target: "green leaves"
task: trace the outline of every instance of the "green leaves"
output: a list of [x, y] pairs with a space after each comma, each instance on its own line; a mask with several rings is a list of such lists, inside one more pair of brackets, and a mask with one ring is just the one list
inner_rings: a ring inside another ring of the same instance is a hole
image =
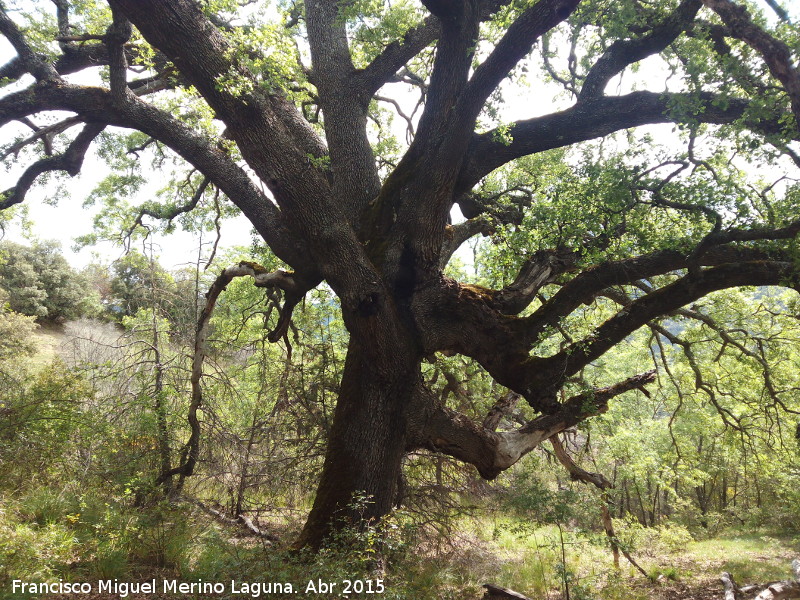
[[61, 253], [59, 244], [55, 242], [38, 243], [30, 247], [4, 241], [0, 246], [0, 286], [6, 291], [8, 305], [10, 309], [23, 314], [52, 321], [77, 318], [86, 314], [94, 314], [99, 310], [98, 299], [86, 290], [86, 281], [71, 268]]
[[365, 67], [389, 44], [401, 40], [410, 29], [420, 24], [427, 13], [418, 2], [403, 0], [388, 2], [384, 0], [358, 0], [354, 2], [343, 3], [339, 16], [346, 21], [351, 44], [351, 52], [355, 66], [359, 68]]
[[[113, 171], [100, 181], [84, 201], [84, 206], [101, 205], [94, 217], [94, 233], [77, 238], [81, 247], [105, 239], [121, 245], [146, 236], [154, 230], [170, 233], [179, 224], [184, 231], [215, 231], [221, 220], [238, 215], [239, 211], [219, 190], [210, 186], [207, 180], [153, 139], [139, 132], [131, 134], [103, 134], [99, 154]], [[189, 119], [194, 118], [199, 129], [208, 129], [209, 136], [215, 126], [210, 117], [203, 113], [204, 104], [199, 104], [187, 93], [188, 106], [177, 101], [173, 110], [187, 110]], [[162, 171], [158, 183], [147, 176], [153, 171]], [[155, 199], [140, 201], [145, 194]]]
[[6, 362], [10, 360], [22, 359], [33, 354], [35, 350], [35, 344], [33, 340], [33, 336], [36, 326], [33, 316], [25, 316], [10, 310], [8, 302], [8, 293], [0, 288], [0, 372], [5, 372]]
[[305, 88], [306, 77], [301, 65], [300, 50], [293, 38], [293, 31], [286, 25], [290, 16], [283, 12], [277, 20], [274, 8], [266, 6], [258, 10], [254, 11], [236, 26], [222, 27], [222, 32], [230, 46], [231, 58], [234, 64], [228, 72], [217, 79], [218, 89], [224, 90], [235, 96], [245, 96], [253, 92], [258, 85], [268, 92], [273, 93], [278, 91], [291, 97], [299, 102], [308, 98]]

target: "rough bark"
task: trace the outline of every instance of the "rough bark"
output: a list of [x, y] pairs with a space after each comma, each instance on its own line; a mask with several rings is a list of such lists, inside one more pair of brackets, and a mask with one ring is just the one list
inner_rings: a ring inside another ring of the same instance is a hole
[[415, 386], [419, 383], [419, 361], [408, 348], [369, 348], [351, 338], [322, 472], [313, 507], [298, 541], [297, 546], [319, 547], [332, 527], [348, 526], [357, 528], [372, 524], [392, 510], [406, 447], [406, 414]]
[[[69, 3], [57, 3], [60, 55], [53, 60], [40, 56], [1, 4], [0, 31], [18, 55], [0, 68], [0, 76], [16, 81], [28, 73], [36, 82], [0, 98], [0, 125], [60, 110], [70, 114], [56, 125], [35, 126], [33, 136], [4, 148], [6, 157], [43, 142], [44, 152], [0, 198], [0, 209], [21, 203], [36, 178], [54, 169], [76, 174], [96, 137], [107, 127], [135, 128], [161, 144], [203, 175], [202, 189], [211, 185], [242, 210], [274, 253], [295, 271], [269, 274], [245, 262], [225, 271], [213, 286], [199, 324], [192, 375], [191, 436], [179, 464], [162, 474], [162, 480], [191, 474], [196, 466], [201, 428], [197, 414], [202, 400], [202, 366], [210, 315], [218, 296], [233, 277], [251, 275], [256, 284], [282, 288], [285, 302], [272, 341], [285, 334], [293, 308], [310, 289], [324, 280], [338, 296], [350, 343], [319, 489], [299, 544], [318, 547], [333, 526], [374, 522], [391, 509], [404, 453], [419, 448], [450, 455], [475, 466], [482, 477], [493, 478], [553, 435], [606, 410], [610, 399], [653, 382], [655, 373], [635, 374], [613, 385], [583, 391], [565, 399], [559, 394], [570, 378], [640, 328], [712, 292], [741, 285], [797, 285], [788, 244], [800, 230], [798, 218], [742, 229], [717, 227], [689, 251], [661, 250], [587, 266], [589, 252], [556, 248], [531, 253], [507, 286], [494, 290], [459, 283], [441, 273], [458, 246], [474, 235], [490, 233], [496, 223], [522, 223], [524, 193], [505, 214], [474, 201], [473, 187], [493, 170], [521, 157], [582, 142], [640, 125], [663, 123], [735, 124], [789, 143], [783, 123], [798, 106], [798, 78], [788, 50], [728, 0], [702, 0], [722, 17], [728, 32], [756, 49], [789, 98], [788, 107], [752, 117], [753, 97], [726, 97], [712, 90], [695, 93], [638, 91], [613, 98], [604, 94], [607, 83], [631, 64], [662, 51], [695, 25], [701, 0], [684, 0], [647, 32], [612, 41], [583, 75], [583, 86], [572, 108], [510, 124], [510, 138], [495, 130], [477, 134], [478, 118], [489, 97], [541, 39], [566, 21], [581, 2], [577, 0], [542, 0], [519, 10], [491, 51], [476, 53], [482, 24], [510, 2], [502, 0], [424, 0], [430, 15], [384, 48], [362, 70], [355, 67], [341, 4], [332, 0], [307, 0], [303, 8], [312, 65], [306, 71], [323, 116], [324, 140], [280, 86], [265, 85], [238, 55], [225, 28], [192, 0], [108, 0], [114, 19], [105, 33], [80, 36], [69, 30]], [[420, 364], [437, 353], [459, 353], [476, 360], [514, 399], [521, 395], [539, 414], [528, 423], [512, 431], [498, 431], [498, 413], [480, 423], [448, 408], [423, 383]], [[426, 93], [415, 137], [399, 163], [386, 174], [379, 172], [366, 128], [369, 105], [382, 85], [395, 79], [415, 56], [435, 42], [435, 58], [428, 78], [411, 77]], [[670, 282], [639, 291], [589, 335], [545, 356], [538, 349], [548, 329], [600, 297], [619, 297], [618, 287], [661, 276]], [[148, 93], [176, 86], [193, 86], [225, 127], [225, 143], [207, 137], [148, 101]], [[157, 50], [155, 71], [129, 81], [137, 56], [130, 46], [132, 26]], [[108, 87], [77, 86], [63, 77], [96, 64], [109, 66]], [[52, 138], [79, 124], [80, 131], [54, 155]], [[475, 212], [465, 224], [448, 224], [455, 203]], [[530, 308], [546, 285], [562, 286], [535, 310]], [[682, 114], [672, 107], [692, 101], [693, 114]], [[176, 211], [154, 212], [150, 216], [172, 218]]]

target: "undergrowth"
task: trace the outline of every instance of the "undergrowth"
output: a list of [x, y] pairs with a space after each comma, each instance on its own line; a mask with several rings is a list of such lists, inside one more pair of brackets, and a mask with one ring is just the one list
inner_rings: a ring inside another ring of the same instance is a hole
[[[183, 581], [229, 582], [236, 581], [290, 582], [302, 593], [308, 581], [381, 580], [386, 591], [380, 596], [387, 600], [473, 600], [482, 596], [481, 584], [496, 583], [537, 599], [563, 598], [568, 588], [570, 599], [634, 600], [653, 597], [658, 585], [693, 581], [728, 569], [742, 582], [785, 578], [789, 556], [800, 553], [800, 538], [774, 532], [729, 532], [711, 539], [694, 540], [689, 531], [676, 525], [648, 529], [629, 521], [617, 521], [620, 542], [638, 558], [654, 583], [648, 582], [623, 560], [619, 572], [613, 566], [607, 541], [601, 533], [558, 524], [537, 525], [518, 516], [463, 518], [446, 544], [438, 545], [400, 512], [378, 526], [345, 530], [318, 554], [295, 552], [279, 544], [273, 545], [215, 521], [189, 504], [172, 505], [164, 503], [141, 510], [127, 497], [110, 499], [77, 491], [36, 488], [16, 498], [0, 497], [0, 597], [26, 599], [26, 595], [10, 595], [12, 578], [32, 582], [117, 580], [126, 581], [173, 578]], [[290, 540], [299, 523], [272, 523]], [[364, 593], [349, 597], [375, 597]]]

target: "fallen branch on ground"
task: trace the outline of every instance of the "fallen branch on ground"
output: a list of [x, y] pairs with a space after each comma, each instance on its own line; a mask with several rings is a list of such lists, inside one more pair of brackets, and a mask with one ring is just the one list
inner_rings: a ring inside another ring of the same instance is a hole
[[483, 587], [486, 588], [486, 592], [483, 598], [485, 600], [496, 600], [500, 599], [505, 600], [531, 600], [531, 599], [510, 589], [490, 584], [484, 584]]
[[795, 559], [792, 563], [792, 568], [794, 579], [763, 584], [756, 584], [739, 587], [730, 573], [724, 572], [721, 577], [725, 592], [724, 600], [744, 600], [754, 595], [754, 600], [787, 600], [800, 598], [800, 559]]
[[207, 505], [196, 499], [184, 496], [181, 499], [196, 506], [206, 513], [223, 523], [242, 527], [252, 535], [263, 539], [268, 543], [277, 542], [279, 538], [272, 534], [263, 531], [248, 517], [242, 514], [235, 517], [231, 517]]

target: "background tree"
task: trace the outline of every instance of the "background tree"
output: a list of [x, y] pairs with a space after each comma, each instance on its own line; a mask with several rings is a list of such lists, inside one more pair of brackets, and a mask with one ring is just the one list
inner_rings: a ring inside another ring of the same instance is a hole
[[13, 311], [51, 321], [72, 319], [85, 315], [96, 315], [99, 311], [99, 298], [88, 288], [86, 279], [74, 271], [61, 253], [58, 242], [47, 242], [37, 243], [30, 247], [10, 242], [1, 242], [0, 247], [0, 286], [7, 291], [9, 306]]
[[139, 310], [147, 308], [158, 309], [163, 313], [166, 306], [174, 296], [175, 283], [171, 275], [164, 270], [154, 259], [148, 258], [138, 251], [132, 251], [112, 264], [113, 276], [110, 283], [113, 304], [111, 310], [121, 316], [134, 316]]
[[[4, 365], [13, 360], [30, 356], [35, 349], [31, 337], [36, 327], [32, 317], [27, 317], [10, 310], [7, 300], [7, 294], [4, 290], [0, 290], [0, 364]], [[4, 377], [7, 370], [3, 369]]]
[[[58, 0], [53, 15], [0, 8], [0, 30], [18, 53], [0, 72], [10, 91], [0, 99], [0, 125], [20, 120], [31, 128], [4, 148], [9, 161], [35, 156], [14, 187], [3, 193], [0, 208], [20, 203], [38, 176], [57, 170], [77, 174], [93, 142], [118, 171], [101, 183], [99, 195], [129, 232], [151, 217], [170, 222], [193, 210], [219, 216], [224, 198], [244, 213], [272, 252], [292, 269], [270, 271], [248, 262], [225, 270], [213, 287], [205, 313], [211, 312], [217, 294], [236, 276], [252, 275], [257, 285], [283, 291], [283, 308], [271, 341], [286, 335], [293, 307], [323, 280], [335, 292], [350, 339], [315, 502], [299, 543], [318, 547], [334, 524], [384, 516], [395, 501], [405, 454], [420, 449], [449, 454], [491, 479], [553, 435], [606, 410], [610, 399], [653, 382], [653, 371], [618, 374], [592, 366], [642, 326], [658, 324], [714, 291], [741, 286], [795, 285], [793, 242], [799, 229], [796, 186], [780, 172], [770, 182], [747, 177], [744, 163], [777, 163], [782, 154], [800, 164], [790, 144], [797, 137], [800, 102], [796, 28], [782, 22], [772, 30], [731, 0], [685, 0], [663, 3], [544, 0], [535, 3], [485, 0], [368, 3], [321, 0], [248, 12], [236, 2], [129, 0], [72, 3]], [[424, 360], [457, 353], [475, 361], [495, 382], [522, 396], [530, 408], [524, 424], [503, 432], [455, 410], [434, 394], [423, 375]], [[510, 76], [530, 67], [543, 69], [546, 79], [562, 86], [565, 96], [548, 114], [505, 123], [498, 109]], [[464, 283], [442, 273], [457, 248], [473, 236], [494, 233], [509, 251], [490, 287]], [[141, 188], [144, 152], [151, 163], [170, 173], [166, 200], [127, 210], [120, 200]], [[661, 123], [681, 124], [680, 141], [645, 150], [653, 140], [630, 133], [611, 145], [586, 143], [633, 127]], [[665, 75], [643, 83], [653, 91], [625, 91], [630, 72], [647, 59]], [[393, 106], [408, 125], [405, 147], [387, 128], [387, 115], [377, 102]], [[418, 115], [384, 92], [397, 83], [419, 96]], [[88, 86], [69, 83], [71, 73], [105, 66], [103, 82]], [[452, 226], [451, 211], [457, 205], [468, 220]], [[356, 511], [348, 508], [358, 495], [370, 499]], [[188, 462], [174, 473], [191, 473]]]

